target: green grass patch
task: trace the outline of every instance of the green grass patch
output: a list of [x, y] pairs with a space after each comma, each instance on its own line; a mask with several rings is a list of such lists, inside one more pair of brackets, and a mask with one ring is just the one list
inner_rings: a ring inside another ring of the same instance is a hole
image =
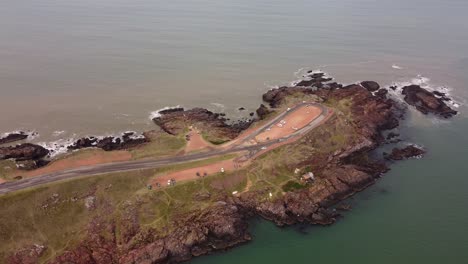
[[297, 190], [305, 188], [305, 185], [302, 184], [296, 181], [291, 181], [293, 180], [289, 181], [281, 187], [284, 192], [288, 192]]
[[158, 133], [153, 133], [150, 137], [150, 142], [134, 149], [130, 150], [133, 159], [152, 158], [174, 155], [185, 147], [186, 141], [182, 135], [175, 136], [162, 132]]

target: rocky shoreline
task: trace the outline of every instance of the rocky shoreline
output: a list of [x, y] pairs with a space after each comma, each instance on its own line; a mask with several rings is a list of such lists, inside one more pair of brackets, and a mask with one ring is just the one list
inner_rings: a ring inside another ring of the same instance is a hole
[[[378, 159], [370, 157], [370, 153], [398, 135], [393, 132], [385, 137], [384, 132], [398, 128], [402, 116], [400, 104], [388, 97], [388, 91], [375, 82], [368, 81], [358, 84], [344, 85], [336, 83], [322, 73], [309, 72], [305, 79], [293, 85], [270, 90], [262, 96], [267, 106], [262, 104], [257, 111], [259, 119], [265, 118], [292, 96], [299, 97], [310, 96], [325, 104], [341, 101], [351, 114], [353, 119], [343, 119], [347, 126], [352, 128], [354, 132], [353, 137], [342, 147], [336, 150], [306, 155], [304, 159], [288, 165], [291, 169], [313, 165], [313, 170], [318, 179], [314, 183], [293, 191], [286, 192], [280, 197], [273, 200], [259, 198], [268, 196], [268, 189], [261, 189], [244, 192], [237, 196], [225, 196], [209, 207], [178, 216], [178, 220], [171, 224], [170, 232], [162, 233], [155, 230], [143, 230], [138, 223], [138, 212], [132, 211], [128, 212], [128, 223], [118, 229], [123, 238], [118, 239], [116, 222], [107, 220], [98, 216], [89, 224], [86, 236], [82, 241], [54, 259], [52, 263], [177, 263], [189, 260], [194, 257], [229, 248], [252, 239], [248, 230], [248, 222], [252, 217], [260, 216], [281, 226], [305, 223], [320, 225], [334, 224], [340, 214], [333, 207], [339, 202], [371, 185], [389, 169], [389, 160], [399, 160], [421, 155], [425, 152], [413, 146], [402, 149], [393, 149], [392, 153]], [[172, 134], [180, 134], [185, 128], [187, 123], [195, 123], [209, 131], [215, 131], [217, 139], [234, 138], [250, 125], [251, 121], [230, 125], [223, 116], [200, 108], [188, 110], [180, 108], [163, 111], [154, 121], [166, 132]], [[403, 89], [406, 102], [424, 113], [431, 113], [447, 118], [457, 113], [448, 107], [438, 95], [418, 86]], [[292, 148], [309, 144], [317, 140], [317, 136], [328, 138], [333, 136], [328, 130], [321, 130], [303, 136]], [[38, 258], [35, 254], [33, 259], [23, 250], [10, 256], [9, 263], [34, 263]], [[76, 142], [70, 149], [75, 149], [99, 146], [100, 142], [94, 138], [85, 138]], [[333, 124], [341, 122], [338, 112], [327, 121]], [[128, 143], [124, 140], [119, 146], [131, 147], [134, 143]], [[5, 156], [14, 149], [3, 150]], [[336, 125], [333, 129], [340, 129]]]

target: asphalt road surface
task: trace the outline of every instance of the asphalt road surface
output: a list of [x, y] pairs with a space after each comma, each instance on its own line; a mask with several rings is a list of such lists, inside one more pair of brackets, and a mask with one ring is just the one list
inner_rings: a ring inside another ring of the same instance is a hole
[[[158, 160], [152, 159], [112, 163], [81, 167], [73, 169], [42, 175], [17, 181], [7, 182], [0, 185], [0, 194], [5, 194], [11, 192], [33, 187], [57, 181], [81, 177], [98, 175], [107, 173], [147, 169], [155, 168], [173, 164], [182, 163], [200, 160], [222, 155], [245, 151], [258, 152], [264, 147], [268, 147], [275, 144], [296, 136], [305, 134], [316, 127], [320, 125], [321, 121], [325, 119], [328, 114], [328, 109], [320, 104], [312, 103], [302, 103], [279, 115], [259, 128], [253, 133], [228, 149], [222, 150], [217, 150], [181, 156], [177, 156]], [[321, 109], [321, 114], [307, 125], [291, 134], [286, 137], [252, 145], [242, 145], [250, 141], [270, 127], [277, 123], [290, 113], [299, 108], [306, 105], [317, 107]]]

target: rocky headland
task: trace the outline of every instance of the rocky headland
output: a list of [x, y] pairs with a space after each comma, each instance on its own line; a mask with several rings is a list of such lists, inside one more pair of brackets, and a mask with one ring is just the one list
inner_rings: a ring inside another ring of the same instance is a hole
[[[314, 100], [330, 107], [334, 112], [323, 125], [313, 130], [295, 142], [281, 147], [278, 151], [282, 153], [297, 154], [297, 159], [285, 159], [263, 173], [273, 179], [280, 174], [277, 170], [292, 171], [297, 170], [315, 175], [312, 182], [294, 184], [295, 188], [270, 199], [272, 189], [260, 182], [256, 188], [247, 189], [238, 195], [227, 195], [223, 192], [198, 196], [205, 203], [207, 199], [212, 202], [210, 206], [200, 206], [194, 201], [193, 209], [178, 213], [176, 218], [164, 227], [164, 231], [140, 225], [141, 212], [137, 209], [146, 205], [144, 201], [137, 202], [135, 206], [123, 212], [121, 217], [124, 221], [97, 215], [89, 223], [83, 239], [57, 256], [49, 263], [177, 263], [189, 260], [194, 257], [229, 248], [252, 239], [248, 231], [248, 220], [258, 215], [281, 226], [305, 223], [320, 225], [333, 224], [340, 215], [333, 207], [339, 202], [371, 185], [389, 169], [388, 159], [397, 160], [422, 155], [424, 151], [414, 146], [393, 150], [391, 154], [377, 158], [370, 153], [398, 134], [384, 136], [384, 131], [398, 129], [402, 115], [402, 107], [388, 96], [388, 91], [375, 82], [368, 81], [357, 84], [341, 85], [322, 73], [309, 72], [305, 79], [293, 85], [273, 89], [263, 94], [263, 100], [267, 105], [261, 105], [257, 112], [259, 119], [264, 119], [295, 100]], [[214, 144], [235, 138], [251, 124], [252, 120], [230, 125], [223, 116], [200, 108], [187, 110], [179, 108], [162, 111], [153, 121], [168, 133], [176, 135], [184, 132], [189, 124], [197, 126]], [[424, 113], [434, 113], [446, 118], [457, 113], [448, 107], [439, 96], [420, 87], [405, 87], [403, 91], [407, 103]], [[25, 249], [9, 255], [8, 263], [36, 263], [40, 254], [24, 254]], [[75, 149], [107, 145], [94, 138], [85, 138], [76, 142], [70, 149]], [[115, 208], [107, 200], [100, 205], [111, 213]], [[38, 149], [37, 156], [47, 155], [44, 150]], [[111, 144], [109, 149], [120, 149]]]

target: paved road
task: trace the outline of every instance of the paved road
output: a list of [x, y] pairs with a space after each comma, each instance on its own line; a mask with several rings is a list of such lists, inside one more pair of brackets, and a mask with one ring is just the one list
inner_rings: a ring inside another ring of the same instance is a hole
[[[79, 177], [96, 175], [114, 172], [128, 171], [155, 168], [167, 165], [195, 161], [232, 153], [247, 151], [255, 152], [260, 151], [262, 147], [267, 147], [295, 136], [302, 135], [317, 127], [320, 123], [328, 114], [328, 109], [320, 104], [310, 103], [302, 103], [279, 115], [269, 122], [261, 126], [253, 133], [239, 142], [235, 145], [228, 149], [222, 150], [216, 150], [205, 152], [156, 160], [152, 159], [112, 163], [89, 166], [52, 173], [26, 179], [0, 184], [0, 194], [4, 194], [15, 191], [57, 181]], [[242, 145], [248, 142], [267, 129], [277, 123], [290, 113], [299, 108], [306, 105], [318, 107], [322, 111], [320, 115], [306, 126], [283, 138], [253, 145]]]

